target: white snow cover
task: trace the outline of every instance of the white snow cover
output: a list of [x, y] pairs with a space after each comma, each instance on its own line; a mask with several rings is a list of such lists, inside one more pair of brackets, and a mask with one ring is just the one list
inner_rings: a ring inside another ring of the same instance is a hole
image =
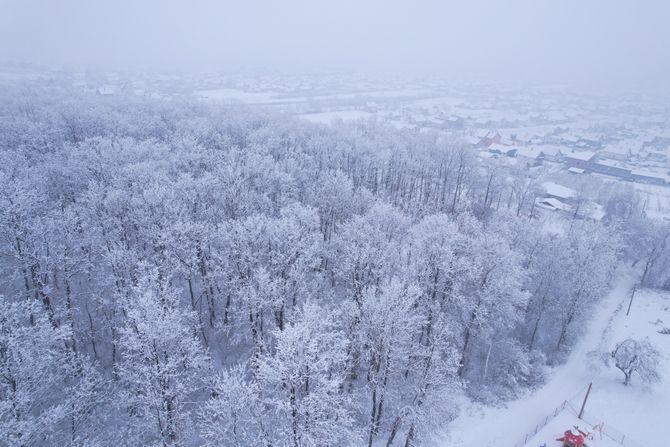
[[[567, 362], [553, 371], [546, 384], [539, 390], [499, 408], [487, 407], [463, 399], [461, 415], [449, 425], [448, 431], [441, 440], [441, 446], [482, 447], [515, 446], [537, 447], [545, 443], [549, 447], [559, 447], [560, 443], [555, 438], [574, 425], [590, 429], [589, 424], [578, 420], [570, 411], [562, 411], [533, 437], [534, 432], [565, 400], [576, 413], [579, 409], [590, 381], [593, 385], [586, 407], [585, 420], [591, 423], [604, 422], [604, 433], [625, 437], [623, 445], [661, 447], [670, 441], [670, 382], [670, 336], [658, 332], [661, 328], [670, 326], [670, 294], [644, 289], [636, 291], [629, 317], [626, 313], [632, 287], [637, 277], [628, 273], [621, 274], [614, 289], [598, 306], [585, 333], [572, 352]], [[616, 343], [629, 337], [649, 339], [663, 355], [660, 366], [661, 382], [646, 386], [634, 377], [631, 385], [627, 387], [622, 384], [623, 375], [612, 366], [607, 367], [602, 360], [602, 355], [610, 352]], [[599, 435], [587, 445], [591, 447], [606, 447], [617, 444], [604, 435], [602, 440]], [[531, 435], [527, 444], [523, 443], [527, 433]]]
[[590, 160], [596, 155], [595, 152], [589, 151], [579, 151], [577, 152], [572, 152], [567, 154], [566, 156], [570, 158], [579, 160], [588, 161]]
[[549, 195], [560, 198], [568, 199], [576, 196], [576, 191], [572, 189], [556, 183], [552, 182], [545, 182], [541, 185]]
[[537, 200], [537, 205], [546, 208], [553, 210], [559, 210], [568, 211], [571, 209], [569, 205], [565, 204], [559, 200], [554, 198], [544, 198]]
[[334, 120], [340, 119], [343, 121], [352, 121], [369, 118], [372, 114], [368, 112], [359, 110], [343, 110], [339, 111], [311, 113], [297, 115], [312, 122], [329, 124]]

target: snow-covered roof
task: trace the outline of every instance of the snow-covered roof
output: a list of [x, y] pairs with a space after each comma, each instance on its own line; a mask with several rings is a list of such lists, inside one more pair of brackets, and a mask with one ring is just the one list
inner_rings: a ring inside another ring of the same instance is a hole
[[574, 143], [578, 142], [580, 138], [578, 136], [574, 135], [564, 135], [562, 138], [563, 141]]
[[643, 170], [633, 170], [632, 169], [631, 174], [637, 176], [641, 176], [659, 179], [662, 179], [666, 181], [670, 180], [670, 178], [666, 175], [662, 173], [653, 171]]
[[517, 149], [517, 147], [513, 146], [500, 144], [498, 143], [493, 143], [488, 147], [489, 151], [496, 152], [498, 151], [502, 153], [506, 153], [509, 151]]
[[576, 196], [576, 191], [572, 189], [556, 183], [552, 182], [545, 182], [541, 185], [549, 195], [556, 197], [568, 199]]
[[565, 155], [568, 157], [574, 159], [586, 161], [590, 161], [596, 154], [592, 151], [574, 151], [576, 152], [571, 152]]
[[542, 151], [542, 150], [537, 147], [529, 146], [524, 146], [516, 148], [517, 150], [516, 155], [533, 159], [535, 159], [541, 155]]
[[474, 136], [469, 136], [465, 138], [465, 140], [466, 142], [472, 145], [475, 145], [479, 143], [480, 141], [480, 139]]
[[620, 142], [611, 144], [602, 149], [603, 153], [615, 155], [628, 156], [632, 152], [631, 150], [632, 144], [625, 142]]
[[540, 148], [543, 154], [551, 156], [555, 156], [559, 154], [560, 153], [562, 148], [560, 146], [548, 145], [544, 145], [540, 147]]
[[537, 204], [542, 207], [547, 208], [554, 210], [561, 210], [566, 211], [570, 210], [570, 206], [564, 203], [557, 199], [548, 197], [550, 198], [542, 198], [537, 200]]

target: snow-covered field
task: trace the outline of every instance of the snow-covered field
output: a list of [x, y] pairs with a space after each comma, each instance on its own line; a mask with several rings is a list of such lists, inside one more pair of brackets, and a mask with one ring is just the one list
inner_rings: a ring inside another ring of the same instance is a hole
[[194, 96], [202, 99], [226, 102], [236, 102], [248, 104], [260, 104], [306, 102], [341, 100], [357, 101], [364, 98], [366, 99], [389, 100], [399, 99], [412, 100], [416, 98], [430, 97], [435, 95], [433, 91], [422, 89], [417, 89], [358, 91], [327, 94], [307, 94], [301, 93], [293, 94], [289, 94], [285, 92], [271, 91], [248, 91], [232, 88], [215, 88], [194, 91]]
[[224, 88], [214, 89], [200, 90], [195, 92], [195, 96], [204, 99], [228, 102], [253, 103], [261, 103], [270, 102], [276, 99], [275, 95], [263, 92], [246, 92], [238, 89]]
[[368, 112], [359, 110], [344, 110], [340, 111], [310, 113], [298, 115], [300, 117], [316, 123], [330, 124], [333, 120], [352, 121], [369, 118], [372, 114]]
[[[551, 374], [545, 386], [521, 399], [511, 402], [502, 408], [485, 407], [464, 401], [461, 415], [450, 425], [441, 445], [466, 447], [515, 446], [539, 447], [544, 443], [549, 447], [561, 445], [555, 438], [574, 425], [590, 430], [595, 423], [605, 423], [603, 439], [598, 436], [588, 444], [593, 447], [620, 445], [610, 439], [624, 440], [623, 445], [634, 446], [662, 446], [670, 437], [670, 354], [670, 336], [658, 333], [664, 327], [670, 327], [670, 294], [649, 290], [636, 291], [630, 315], [625, 316], [634, 279], [630, 274], [620, 276], [614, 289], [600, 304], [592, 317], [588, 328], [564, 365], [557, 367]], [[610, 351], [616, 343], [629, 337], [638, 339], [647, 337], [663, 355], [660, 366], [661, 381], [652, 385], [645, 385], [635, 376], [629, 388], [622, 384], [623, 375], [612, 366], [608, 367], [602, 362], [602, 354]], [[586, 407], [584, 421], [579, 421], [574, 415], [579, 409], [590, 381], [593, 385]], [[551, 418], [564, 401], [568, 401], [567, 410], [559, 411], [556, 419]]]

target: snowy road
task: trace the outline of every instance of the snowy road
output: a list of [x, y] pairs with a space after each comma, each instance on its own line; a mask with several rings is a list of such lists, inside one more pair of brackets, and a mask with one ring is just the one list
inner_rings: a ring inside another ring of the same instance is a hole
[[602, 362], [594, 358], [593, 351], [608, 350], [615, 341], [612, 337], [618, 322], [625, 314], [625, 309], [634, 280], [630, 274], [622, 274], [616, 280], [615, 287], [599, 305], [590, 322], [586, 332], [577, 343], [565, 364], [558, 367], [551, 373], [546, 384], [538, 390], [518, 400], [510, 402], [503, 408], [494, 408], [463, 401], [461, 415], [449, 425], [448, 432], [442, 439], [442, 444], [446, 446], [472, 447], [513, 446], [523, 440], [526, 433], [533, 431], [537, 424], [543, 422], [548, 415], [565, 400], [569, 401], [578, 409], [589, 381], [593, 381], [593, 388], [587, 411], [604, 418], [608, 415], [598, 414], [613, 405], [624, 405], [615, 403], [617, 396], [610, 396], [608, 390], [615, 388], [617, 393], [625, 394], [626, 391], [613, 371], [606, 370]]

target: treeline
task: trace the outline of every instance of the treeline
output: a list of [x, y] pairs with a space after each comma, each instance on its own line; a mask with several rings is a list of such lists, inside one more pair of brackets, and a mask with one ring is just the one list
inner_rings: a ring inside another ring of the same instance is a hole
[[325, 445], [413, 445], [455, 416], [457, 394], [464, 392], [476, 399], [500, 400], [541, 382], [543, 367], [566, 354], [595, 302], [607, 292], [618, 258], [638, 235], [621, 231], [623, 221], [644, 221], [635, 213], [622, 218], [616, 206], [603, 223], [575, 219], [557, 234], [543, 230], [533, 217], [535, 185], [521, 174], [484, 169], [458, 142], [437, 134], [395, 130], [378, 122], [322, 127], [287, 118], [187, 102], [89, 96], [53, 87], [2, 91], [0, 119], [0, 445]]

